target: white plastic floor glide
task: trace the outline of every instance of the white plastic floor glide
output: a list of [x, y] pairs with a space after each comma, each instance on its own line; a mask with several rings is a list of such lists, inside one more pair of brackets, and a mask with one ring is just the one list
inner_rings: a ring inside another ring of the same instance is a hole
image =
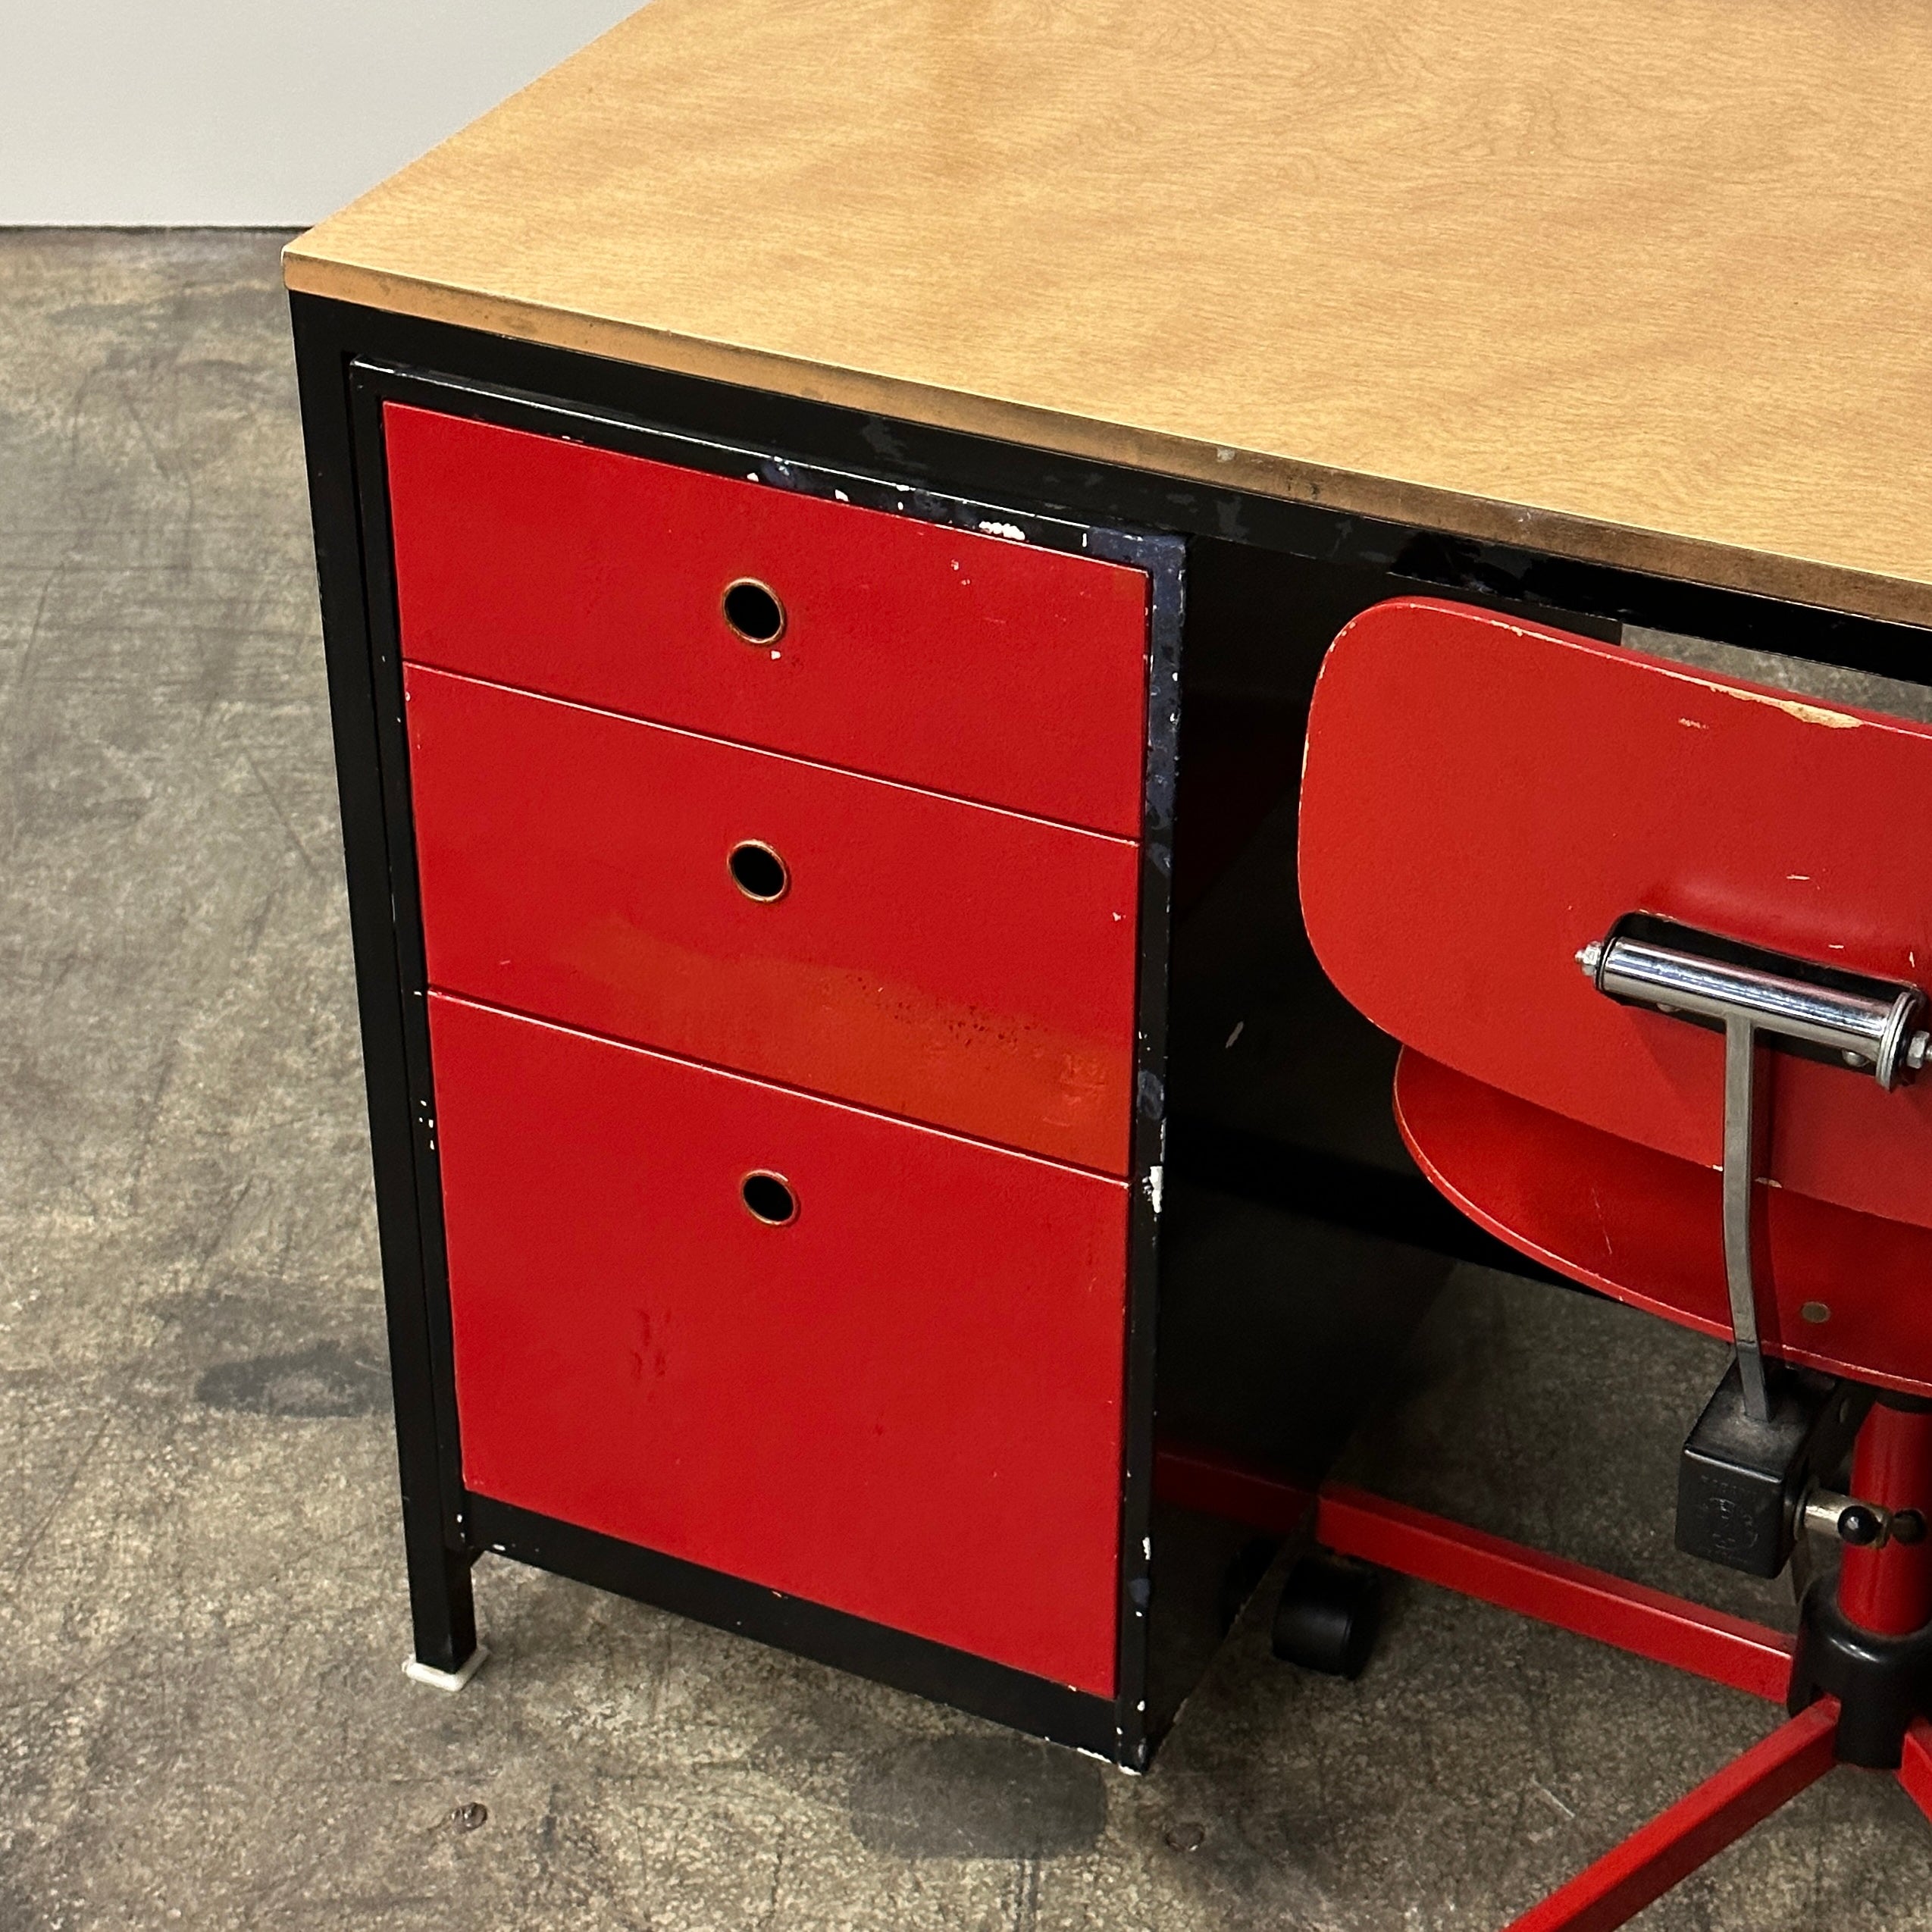
[[443, 1671], [424, 1664], [413, 1657], [406, 1658], [403, 1667], [405, 1675], [414, 1681], [451, 1693], [461, 1690], [469, 1682], [490, 1655], [486, 1646], [479, 1642], [467, 1661], [455, 1672]]

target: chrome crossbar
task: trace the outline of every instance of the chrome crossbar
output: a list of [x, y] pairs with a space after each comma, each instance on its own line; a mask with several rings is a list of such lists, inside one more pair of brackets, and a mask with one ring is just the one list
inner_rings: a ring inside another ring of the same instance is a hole
[[1723, 1227], [1728, 1299], [1747, 1411], [1757, 1420], [1768, 1420], [1760, 1290], [1754, 1258], [1755, 1186], [1764, 1163], [1769, 1107], [1759, 1057], [1767, 1048], [1808, 1049], [1890, 1090], [1923, 1068], [1932, 1038], [1918, 1023], [1927, 1003], [1924, 991], [1909, 984], [1847, 972], [1826, 964], [1774, 953], [1639, 914], [1620, 922], [1605, 940], [1584, 946], [1576, 958], [1599, 991], [1620, 1001], [1723, 1029], [1725, 1038], [1723, 1155]]

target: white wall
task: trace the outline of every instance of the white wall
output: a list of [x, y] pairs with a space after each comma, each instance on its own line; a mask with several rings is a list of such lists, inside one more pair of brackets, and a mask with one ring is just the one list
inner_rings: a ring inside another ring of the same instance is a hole
[[330, 212], [633, 11], [639, 0], [0, 0], [0, 224], [302, 226]]

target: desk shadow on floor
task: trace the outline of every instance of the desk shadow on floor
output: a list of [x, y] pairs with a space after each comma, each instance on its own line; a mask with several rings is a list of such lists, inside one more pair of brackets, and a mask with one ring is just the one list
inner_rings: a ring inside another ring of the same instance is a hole
[[857, 1768], [847, 1792], [848, 1817], [853, 1833], [868, 1850], [906, 1859], [1033, 1860], [1090, 1849], [1099, 1840], [1107, 1821], [1103, 1766], [1092, 1760], [1019, 1737], [953, 1734], [914, 1739]]
[[319, 1418], [359, 1417], [373, 1413], [388, 1402], [387, 1378], [381, 1364], [346, 1350], [338, 1343], [326, 1340], [298, 1351], [263, 1355], [214, 1364], [201, 1375], [195, 1386], [196, 1399], [206, 1407], [230, 1412], [283, 1417]]

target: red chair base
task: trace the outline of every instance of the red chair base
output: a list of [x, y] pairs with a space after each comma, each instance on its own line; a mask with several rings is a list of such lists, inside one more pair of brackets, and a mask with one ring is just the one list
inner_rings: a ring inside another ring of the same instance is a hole
[[[1285, 1535], [1302, 1526], [1313, 1508], [1315, 1540], [1326, 1550], [1466, 1595], [1775, 1702], [1784, 1702], [1791, 1685], [1793, 1644], [1780, 1633], [1338, 1483], [1311, 1493], [1202, 1452], [1164, 1448], [1157, 1459], [1157, 1489], [1165, 1499]], [[1838, 1761], [1839, 1702], [1821, 1697], [1514, 1922], [1507, 1932], [1612, 1932], [1820, 1777]], [[1909, 1727], [1896, 1777], [1932, 1821], [1932, 1724], [1921, 1715]], [[1921, 1507], [1932, 1492], [1932, 1468], [1897, 1468], [1893, 1493], [1869, 1498], [1891, 1507]], [[1893, 1548], [1909, 1585], [1925, 1568], [1917, 1552]], [[1862, 1571], [1887, 1552], [1859, 1552]], [[1861, 1454], [1862, 1473], [1876, 1460]]]

